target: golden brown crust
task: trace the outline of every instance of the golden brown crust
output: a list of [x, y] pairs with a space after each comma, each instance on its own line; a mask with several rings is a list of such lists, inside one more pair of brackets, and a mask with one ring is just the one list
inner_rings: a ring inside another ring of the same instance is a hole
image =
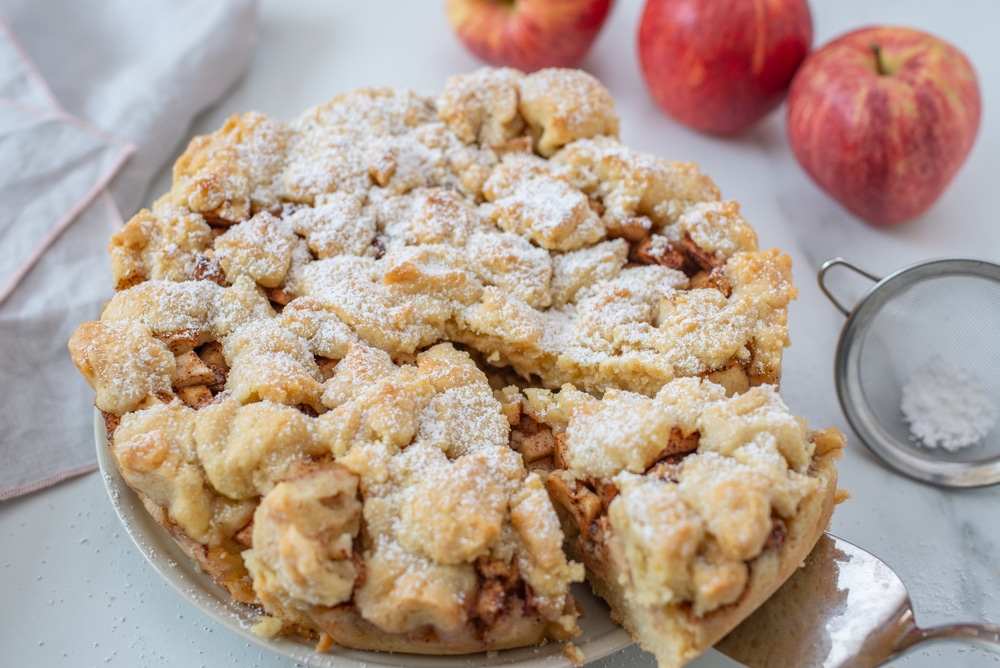
[[701, 630], [697, 637], [697, 645], [703, 649], [713, 645], [775, 592], [780, 586], [803, 562], [829, 524], [836, 503], [837, 473], [834, 463], [835, 457], [825, 456], [815, 463], [810, 476], [820, 481], [818, 489], [803, 500], [795, 517], [787, 523], [787, 533], [778, 549], [765, 553], [751, 563], [752, 575], [750, 583], [737, 603], [711, 614], [700, 624]]
[[[315, 612], [315, 620], [318, 626], [344, 646], [360, 649], [433, 655], [466, 654], [507, 649], [563, 640], [575, 634], [555, 622], [541, 623], [523, 609], [523, 603], [518, 602], [504, 617], [489, 626], [463, 628], [460, 632], [442, 634], [429, 627], [405, 636], [388, 633], [370, 623], [353, 607], [343, 606]], [[575, 616], [575, 611], [567, 610], [567, 616]]]

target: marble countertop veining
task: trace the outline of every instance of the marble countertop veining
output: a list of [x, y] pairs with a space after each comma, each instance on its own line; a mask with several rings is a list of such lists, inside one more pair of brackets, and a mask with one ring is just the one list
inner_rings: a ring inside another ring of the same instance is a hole
[[[584, 67], [602, 79], [613, 94], [621, 119], [621, 138], [632, 146], [673, 159], [697, 161], [727, 196], [740, 202], [745, 217], [758, 231], [762, 247], [779, 246], [792, 256], [799, 296], [789, 312], [792, 345], [785, 353], [782, 393], [790, 407], [817, 428], [835, 424], [847, 433], [851, 444], [840, 466], [841, 485], [853, 494], [836, 512], [831, 530], [883, 558], [907, 582], [921, 626], [957, 621], [1000, 621], [1000, 486], [963, 490], [940, 489], [904, 478], [885, 469], [856, 441], [839, 409], [833, 382], [833, 355], [843, 318], [819, 291], [814, 274], [822, 260], [840, 254], [879, 276], [918, 260], [946, 255], [982, 257], [1000, 262], [1000, 228], [995, 219], [993, 184], [1000, 167], [1000, 7], [996, 0], [955, 0], [946, 4], [905, 0], [813, 0], [816, 45], [855, 26], [902, 23], [947, 37], [966, 52], [979, 72], [984, 101], [983, 125], [971, 156], [943, 198], [918, 220], [898, 228], [877, 231], [851, 218], [812, 184], [796, 165], [784, 140], [784, 119], [779, 111], [742, 137], [726, 140], [695, 134], [666, 119], [652, 103], [643, 86], [634, 51], [641, 0], [620, 0]], [[255, 666], [281, 668], [295, 665], [229, 633], [176, 594], [143, 560], [114, 515], [100, 473], [93, 473], [0, 505], [0, 664], [7, 666]], [[197, 119], [191, 134], [212, 132], [230, 115], [253, 108], [286, 120], [338, 93], [369, 85], [399, 85], [430, 93], [440, 90], [447, 75], [479, 66], [451, 36], [440, 1], [262, 0], [259, 46], [247, 75], [224, 99]], [[975, 666], [997, 665], [997, 654], [959, 644], [941, 644], [917, 650], [892, 664], [902, 667]], [[654, 665], [650, 656], [632, 647], [592, 664], [604, 668]], [[713, 650], [691, 664], [698, 668], [734, 666]], [[169, 168], [163, 169], [146, 201], [169, 188]], [[850, 304], [864, 285], [844, 285], [844, 301]], [[90, 442], [91, 433], [65, 436]]]

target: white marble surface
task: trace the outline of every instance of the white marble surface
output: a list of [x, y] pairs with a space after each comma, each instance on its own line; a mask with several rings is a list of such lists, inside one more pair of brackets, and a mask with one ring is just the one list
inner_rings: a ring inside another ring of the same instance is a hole
[[[1000, 6], [995, 0], [956, 0], [936, 3], [907, 0], [813, 0], [817, 45], [853, 27], [872, 24], [903, 24], [922, 28], [948, 38], [965, 50], [979, 71], [984, 99], [983, 125], [972, 155], [944, 197], [922, 218], [894, 230], [874, 230], [849, 217], [810, 183], [789, 154], [780, 112], [743, 137], [726, 141], [693, 134], [660, 115], [645, 92], [638, 69], [634, 42], [641, 0], [620, 0], [584, 67], [600, 77], [613, 92], [621, 118], [624, 142], [670, 158], [697, 161], [729, 197], [737, 200], [765, 246], [780, 246], [793, 256], [800, 295], [789, 314], [793, 345], [786, 353], [782, 391], [789, 405], [816, 426], [837, 425], [851, 434], [837, 404], [832, 373], [834, 350], [842, 318], [815, 287], [816, 263], [841, 254], [878, 275], [929, 256], [967, 255], [1000, 261], [1000, 226], [994, 215], [994, 178], [1000, 171]], [[157, 577], [130, 542], [110, 507], [100, 474], [90, 474], [0, 506], [0, 666], [294, 666], [211, 622]], [[218, 105], [197, 121], [192, 133], [212, 132], [231, 114], [254, 108], [286, 120], [340, 92], [366, 85], [399, 85], [430, 93], [439, 91], [447, 74], [468, 71], [478, 65], [450, 35], [440, 1], [263, 0], [259, 48], [245, 79]], [[912, 594], [918, 622], [927, 625], [956, 621], [1000, 621], [1000, 487], [959, 491], [934, 488], [887, 472], [853, 437], [841, 468], [841, 482], [854, 496], [836, 511], [832, 531], [882, 557], [904, 578]], [[918, 650], [894, 663], [900, 666], [997, 666], [997, 654], [965, 646], [941, 644]], [[601, 666], [652, 666], [650, 656], [631, 648], [593, 664]], [[706, 668], [733, 665], [712, 651], [691, 665]], [[164, 169], [147, 199], [168, 188], [169, 174]], [[91, 433], [65, 435], [89, 443]], [[850, 299], [855, 286], [845, 286], [845, 299]]]

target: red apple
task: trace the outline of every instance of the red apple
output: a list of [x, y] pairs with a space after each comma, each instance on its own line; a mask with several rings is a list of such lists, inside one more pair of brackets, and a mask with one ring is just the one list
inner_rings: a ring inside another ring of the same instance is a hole
[[981, 110], [979, 87], [972, 65], [960, 51], [940, 38], [909, 28], [875, 27], [857, 30], [841, 36], [809, 56], [796, 75], [790, 90], [787, 111], [787, 134], [795, 156], [815, 182], [859, 218], [875, 225], [886, 226], [905, 222], [921, 214], [940, 197], [968, 155], [979, 129]]
[[477, 56], [491, 65], [514, 67], [528, 72], [547, 67], [572, 67], [582, 59], [598, 35], [613, 5], [613, 0], [446, 0], [446, 13], [452, 26], [462, 43]]
[[673, 118], [699, 131], [723, 135], [735, 134], [747, 129], [780, 104], [797, 69], [810, 50], [813, 36], [811, 14], [806, 0], [647, 0], [640, 22], [638, 37], [639, 56], [647, 87], [657, 104]]

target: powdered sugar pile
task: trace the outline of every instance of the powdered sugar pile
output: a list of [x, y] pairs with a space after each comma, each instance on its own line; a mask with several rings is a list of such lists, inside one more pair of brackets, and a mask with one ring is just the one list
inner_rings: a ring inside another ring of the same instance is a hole
[[980, 383], [974, 374], [964, 369], [952, 367], [936, 356], [929, 359], [909, 376], [902, 389], [901, 409], [913, 439], [928, 447], [940, 447], [953, 452], [978, 443], [996, 426], [998, 418], [998, 407]]

